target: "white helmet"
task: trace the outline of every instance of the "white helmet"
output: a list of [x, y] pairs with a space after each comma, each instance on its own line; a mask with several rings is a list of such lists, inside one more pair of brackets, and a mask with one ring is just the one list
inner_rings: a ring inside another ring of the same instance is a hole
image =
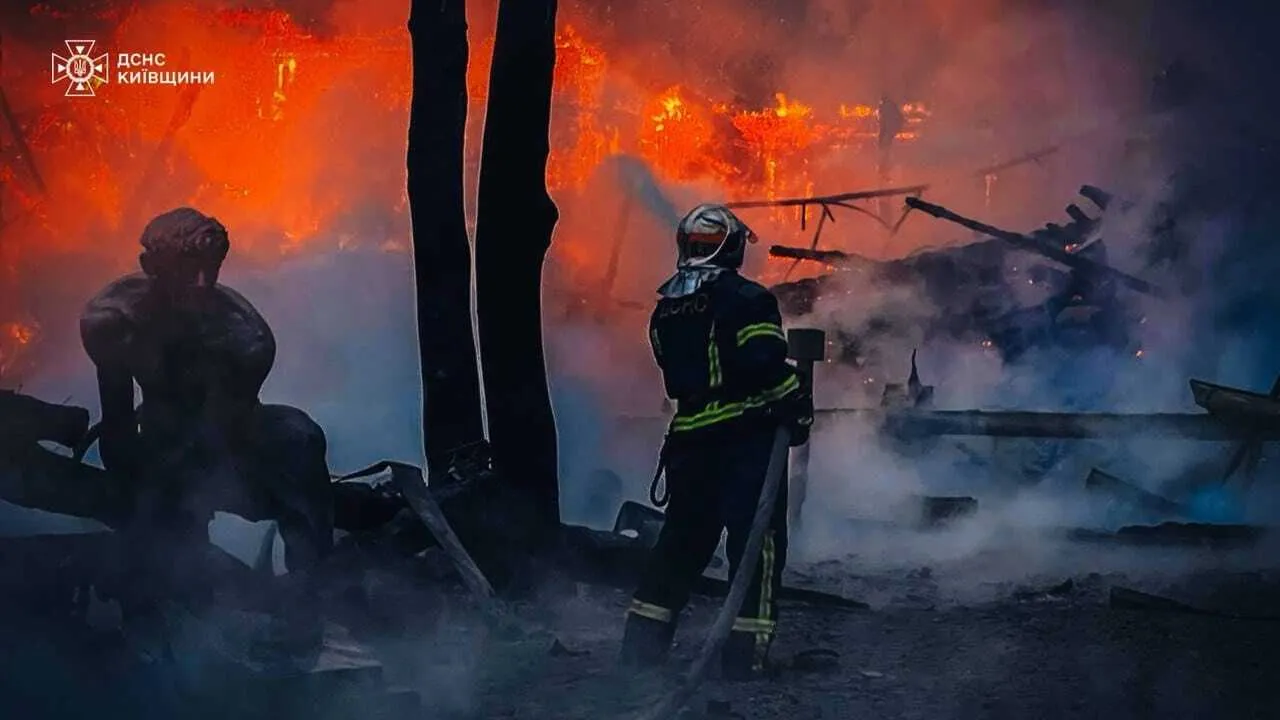
[[676, 238], [679, 256], [678, 265], [681, 270], [708, 266], [736, 270], [743, 264], [746, 244], [758, 241], [755, 234], [725, 206], [717, 204], [702, 204], [690, 211], [679, 223]]

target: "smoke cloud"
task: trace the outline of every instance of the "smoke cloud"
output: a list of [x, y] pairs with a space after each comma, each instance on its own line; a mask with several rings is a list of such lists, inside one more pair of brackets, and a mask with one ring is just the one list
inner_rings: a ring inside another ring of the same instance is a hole
[[[1177, 4], [1122, 3], [1063, 6], [1032, 2], [948, 3], [720, 3], [646, 9], [650, 24], [622, 23], [609, 40], [628, 50], [611, 54], [614, 92], [644, 94], [682, 83], [709, 97], [768, 105], [778, 91], [818, 108], [890, 97], [924, 101], [932, 112], [919, 137], [898, 152], [889, 183], [930, 182], [927, 199], [1018, 231], [1067, 220], [1063, 209], [1083, 183], [1100, 185], [1123, 199], [1106, 213], [1101, 229], [1111, 264], [1163, 286], [1172, 296], [1164, 301], [1124, 294], [1136, 350], [1034, 351], [1010, 363], [978, 342], [923, 342], [922, 328], [955, 310], [911, 282], [886, 283], [852, 275], [809, 314], [789, 321], [856, 335], [873, 319], [888, 319], [893, 330], [867, 345], [864, 371], [831, 364], [819, 369], [819, 406], [874, 406], [885, 382], [905, 382], [911, 350], [919, 348], [922, 379], [937, 386], [938, 408], [1135, 412], [1195, 412], [1185, 380], [1191, 376], [1266, 391], [1277, 370], [1274, 336], [1250, 308], [1267, 304], [1260, 267], [1273, 267], [1275, 253], [1243, 250], [1265, 221], [1250, 204], [1232, 197], [1259, 176], [1227, 177], [1228, 158], [1249, 158], [1259, 145], [1241, 129], [1245, 91], [1240, 80], [1216, 81], [1248, 60], [1207, 54], [1223, 24], [1210, 19], [1199, 34], [1184, 31], [1207, 19]], [[938, 440], [924, 449], [898, 447], [854, 420], [834, 420], [820, 425], [814, 438], [808, 533], [796, 548], [813, 559], [854, 553], [879, 565], [961, 561], [1005, 550], [999, 572], [1018, 578], [1048, 568], [1081, 568], [1083, 560], [1043, 534], [1067, 526], [1114, 528], [1136, 518], [1083, 496], [1083, 479], [1096, 466], [1153, 490], [1176, 494], [1221, 472], [1228, 447], [1177, 441]], [[674, 254], [663, 219], [674, 198], [736, 199], [735, 189], [716, 182], [641, 184], [613, 203], [564, 198], [565, 222], [608, 228], [628, 201], [647, 211], [653, 232], [627, 241], [654, 249], [623, 263], [645, 293], [668, 271]], [[824, 233], [822, 246], [886, 259], [975, 240], [955, 227], [916, 215], [894, 237], [838, 209], [839, 222]], [[913, 497], [920, 495], [976, 495], [983, 507], [978, 516], [943, 534], [887, 535], [850, 530], [850, 520], [900, 520], [914, 512]], [[1272, 491], [1231, 488], [1184, 497], [1206, 523], [1269, 520]], [[845, 152], [807, 158], [815, 194], [879, 185], [874, 162]], [[807, 244], [812, 228], [800, 234], [796, 214], [744, 211], [743, 216], [771, 242]], [[1153, 259], [1159, 224], [1172, 211], [1187, 254], [1173, 261]], [[633, 495], [642, 496], [653, 454], [619, 452]], [[1044, 159], [978, 179], [971, 171], [1048, 146], [1058, 150]], [[1035, 307], [1035, 289], [1012, 286], [1007, 299], [1011, 306]], [[1169, 65], [1193, 65], [1198, 82], [1157, 77]], [[748, 271], [775, 279], [777, 268], [756, 252]], [[598, 345], [620, 345], [613, 328], [595, 328]], [[1170, 84], [1192, 95], [1169, 107]], [[1025, 269], [1040, 259], [1014, 253], [1010, 262]], [[616, 377], [611, 368], [570, 373]], [[661, 422], [651, 421], [646, 435], [657, 442]], [[1177, 562], [1152, 564], [1164, 570], [1186, 569]], [[597, 248], [594, 264], [603, 271], [605, 252]], [[1216, 94], [1196, 94], [1210, 87], [1231, 88]]]

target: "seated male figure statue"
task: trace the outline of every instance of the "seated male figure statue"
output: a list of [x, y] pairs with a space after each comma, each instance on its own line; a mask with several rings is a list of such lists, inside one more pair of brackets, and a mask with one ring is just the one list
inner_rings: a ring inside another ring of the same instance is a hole
[[[124, 535], [137, 541], [130, 548], [152, 558], [130, 558], [153, 569], [168, 567], [171, 580], [176, 551], [204, 545], [214, 511], [229, 512], [251, 521], [275, 520], [285, 547], [285, 562], [290, 574], [300, 581], [333, 546], [333, 493], [326, 460], [326, 440], [322, 430], [306, 413], [288, 406], [263, 404], [258, 396], [275, 360], [275, 339], [266, 321], [243, 295], [216, 281], [230, 247], [227, 229], [215, 219], [190, 208], [179, 208], [155, 217], [142, 232], [141, 272], [115, 280], [89, 301], [79, 322], [84, 347], [96, 367], [101, 406], [100, 456], [107, 471], [128, 489], [133, 503]], [[134, 383], [141, 391], [141, 404], [135, 405]]]

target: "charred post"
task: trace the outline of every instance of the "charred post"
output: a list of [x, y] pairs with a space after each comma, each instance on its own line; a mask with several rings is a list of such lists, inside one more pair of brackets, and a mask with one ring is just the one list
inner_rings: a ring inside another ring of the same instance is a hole
[[504, 0], [499, 9], [487, 109], [479, 184], [476, 238], [476, 279], [477, 311], [489, 433], [498, 475], [530, 492], [540, 524], [550, 532], [559, 526], [557, 437], [548, 388], [543, 348], [541, 302], [543, 262], [559, 215], [546, 187], [552, 85], [556, 57], [555, 38], [556, 0]]
[[[796, 370], [803, 388], [809, 393], [813, 393], [814, 373], [814, 364], [825, 360], [826, 336], [822, 330], [810, 328], [794, 328], [787, 332], [788, 357], [796, 361]], [[792, 460], [792, 473], [789, 485], [789, 524], [794, 536], [799, 536], [802, 530], [801, 525], [803, 519], [802, 510], [806, 498], [810, 456], [810, 444], [806, 443], [796, 448]]]
[[[887, 95], [882, 95], [877, 111], [878, 129], [878, 138], [877, 147], [878, 153], [877, 166], [879, 183], [883, 187], [889, 187], [893, 171], [892, 166], [893, 161], [892, 152], [894, 141], [897, 135], [905, 126], [905, 118], [899, 106]], [[880, 197], [878, 203], [878, 214], [884, 224], [890, 224], [894, 210], [886, 197]]]
[[413, 1], [408, 23], [413, 45], [413, 95], [408, 136], [407, 167], [417, 294], [417, 312], [424, 398], [423, 421], [429, 471], [444, 473], [455, 450], [483, 440], [479, 378], [471, 313], [471, 258], [465, 219], [463, 180], [464, 136], [467, 108], [465, 78], [468, 56], [465, 0]]

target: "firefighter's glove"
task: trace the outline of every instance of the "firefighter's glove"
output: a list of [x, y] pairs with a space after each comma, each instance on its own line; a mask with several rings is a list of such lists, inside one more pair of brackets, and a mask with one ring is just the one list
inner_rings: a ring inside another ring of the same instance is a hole
[[810, 433], [814, 418], [814, 401], [811, 393], [800, 391], [785, 400], [785, 414], [786, 424], [791, 433], [790, 446], [796, 447], [806, 444], [810, 437]]

